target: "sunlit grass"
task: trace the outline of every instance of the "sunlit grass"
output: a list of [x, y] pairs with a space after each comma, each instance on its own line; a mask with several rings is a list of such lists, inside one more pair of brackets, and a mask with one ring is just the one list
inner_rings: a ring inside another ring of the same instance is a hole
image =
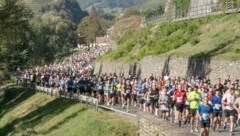
[[70, 136], [106, 136], [111, 135], [115, 136], [130, 135], [128, 136], [136, 135], [138, 128], [135, 119], [130, 120], [124, 116], [101, 109], [99, 109], [99, 112], [96, 112], [88, 106], [79, 104], [79, 103], [68, 100], [56, 98], [53, 98], [44, 94], [39, 93], [35, 94], [32, 90], [27, 90], [20, 88], [12, 88], [3, 93], [0, 94], [0, 102], [1, 106], [0, 119], [0, 136], [11, 135], [36, 135], [65, 136], [63, 135]]

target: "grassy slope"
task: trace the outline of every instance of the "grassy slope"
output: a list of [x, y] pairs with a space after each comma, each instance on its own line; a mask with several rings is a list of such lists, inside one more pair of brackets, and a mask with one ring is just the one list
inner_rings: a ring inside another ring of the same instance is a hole
[[125, 61], [137, 61], [141, 60], [144, 56], [155, 55], [165, 56], [188, 57], [194, 57], [199, 56], [210, 57], [216, 59], [221, 59], [236, 60], [240, 58], [240, 32], [240, 14], [234, 14], [213, 16], [192, 20], [183, 21], [179, 22], [175, 22], [156, 24], [145, 28], [138, 32], [131, 33], [125, 36], [121, 43], [119, 44], [117, 49], [107, 53], [106, 55], [102, 56], [99, 60], [105, 59]]
[[59, 99], [55, 99], [45, 95], [38, 93], [37, 95], [30, 90], [26, 90], [21, 88], [12, 88], [7, 90], [5, 94], [1, 92], [0, 97], [0, 136], [11, 135], [42, 135], [59, 136], [57, 135], [65, 136], [63, 135], [70, 136], [84, 136], [119, 135], [136, 135], [137, 128], [135, 121], [130, 121], [129, 119], [115, 113], [105, 111], [101, 109], [98, 113], [94, 111], [84, 105], [68, 100]]
[[165, 0], [147, 0], [146, 2], [139, 4], [133, 7], [140, 9], [141, 10], [143, 10], [154, 9], [158, 7], [159, 7], [160, 4], [164, 3]]

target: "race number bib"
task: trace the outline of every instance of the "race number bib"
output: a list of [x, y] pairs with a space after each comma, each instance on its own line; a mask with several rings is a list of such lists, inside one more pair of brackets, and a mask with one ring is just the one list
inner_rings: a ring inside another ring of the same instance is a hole
[[221, 108], [221, 104], [215, 104], [215, 107], [213, 107], [217, 110], [219, 110]]
[[168, 111], [169, 110], [165, 104], [164, 104], [162, 105], [161, 105], [160, 109], [163, 111]]
[[210, 119], [210, 115], [207, 113], [203, 113], [202, 115], [202, 119], [205, 120], [209, 120]]
[[183, 102], [183, 98], [181, 97], [177, 97], [177, 103], [179, 103]]

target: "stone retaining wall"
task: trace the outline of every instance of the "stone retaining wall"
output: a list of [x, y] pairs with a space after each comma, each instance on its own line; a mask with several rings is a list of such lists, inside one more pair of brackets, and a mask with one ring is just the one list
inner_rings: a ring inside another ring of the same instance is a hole
[[169, 58], [158, 57], [148, 56], [150, 57], [146, 57], [138, 63], [111, 62], [107, 61], [101, 62], [96, 62], [94, 69], [94, 73], [98, 74], [105, 73], [115, 73], [118, 75], [123, 75], [126, 77], [129, 75], [135, 76], [148, 77], [152, 74], [157, 75], [165, 75], [167, 74], [171, 76], [171, 77], [175, 76], [184, 77], [189, 77], [193, 75], [197, 75], [204, 76], [209, 75], [211, 80], [216, 81], [219, 77], [223, 79], [225, 79], [228, 74], [233, 78], [236, 77], [240, 77], [240, 72], [239, 74], [240, 66], [240, 61], [215, 60], [210, 60], [212, 59], [194, 57], [192, 58], [175, 58], [167, 57]]
[[138, 133], [141, 136], [195, 136], [197, 135], [193, 134], [186, 130], [182, 128], [180, 128], [169, 123], [163, 120], [159, 119], [158, 119], [152, 115], [143, 112], [139, 112], [137, 118], [138, 116], [138, 123], [140, 127], [140, 129]]

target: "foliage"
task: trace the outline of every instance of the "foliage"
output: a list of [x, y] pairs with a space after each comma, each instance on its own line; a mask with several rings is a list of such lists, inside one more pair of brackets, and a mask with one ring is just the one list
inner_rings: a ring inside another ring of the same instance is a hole
[[98, 36], [102, 36], [103, 34], [103, 29], [101, 23], [99, 19], [99, 14], [98, 14], [96, 9], [94, 8], [93, 8], [89, 16], [84, 17], [80, 24], [79, 23], [77, 31], [78, 33], [81, 37], [84, 37], [84, 40], [85, 44], [89, 45], [89, 44], [94, 42], [96, 37]]
[[77, 36], [75, 32], [76, 28], [74, 24], [69, 20], [65, 20], [58, 16], [52, 13], [46, 13], [39, 17], [35, 17], [31, 22], [31, 25], [36, 36], [33, 41], [38, 45], [35, 45], [31, 46], [33, 52], [29, 62], [30, 64], [37, 65], [52, 62], [54, 59], [61, 58], [65, 55], [70, 53], [70, 48], [76, 47], [77, 43], [76, 38], [77, 40]]
[[175, 15], [177, 18], [182, 17], [188, 16], [187, 15], [190, 4], [190, 0], [173, 0], [174, 5], [175, 3], [176, 8]]
[[125, 12], [124, 16], [127, 17], [138, 15], [140, 15], [140, 14], [139, 10], [133, 7], [129, 7], [131, 8], [127, 8]]
[[[146, 0], [126, 0], [128, 1], [124, 0], [78, 0], [78, 1], [83, 9], [85, 9], [91, 6], [97, 6], [103, 8], [114, 8], [118, 7], [125, 8], [139, 4], [148, 1]], [[98, 5], [95, 4], [98, 3]]]
[[18, 66], [16, 65], [20, 66], [27, 61], [27, 59], [30, 55], [30, 50], [29, 46], [28, 46], [31, 41], [32, 35], [33, 34], [31, 28], [29, 24], [29, 21], [32, 17], [32, 13], [29, 9], [25, 8], [23, 4], [18, 4], [18, 0], [5, 0], [0, 6], [0, 26], [1, 30], [0, 33], [0, 71], [1, 77], [0, 75], [1, 80], [6, 80], [10, 78], [9, 71], [12, 71], [13, 67]]
[[164, 14], [165, 11], [164, 6], [165, 5], [161, 4], [156, 8], [152, 9], [148, 9], [143, 12], [143, 15], [147, 18], [154, 16], [160, 15]]
[[115, 136], [120, 136], [127, 135], [132, 136], [136, 135], [138, 129], [137, 124], [135, 120], [132, 121], [125, 117], [121, 115], [100, 109], [96, 112], [88, 106], [79, 104], [79, 102], [75, 102], [71, 100], [62, 99], [58, 98], [54, 98], [49, 96], [38, 93], [36, 94], [33, 90], [20, 88], [10, 88], [4, 92], [6, 93], [0, 93], [0, 134], [1, 136], [12, 135], [30, 135], [65, 136], [79, 135], [84, 136], [88, 135], [89, 136], [104, 136], [108, 135]]
[[40, 11], [42, 13], [44, 13], [53, 12], [58, 15], [62, 18], [68, 20], [70, 20], [76, 24], [79, 24], [81, 19], [87, 15], [87, 12], [81, 10], [81, 9], [77, 1], [75, 0], [59, 0], [57, 1], [52, 3], [47, 5], [48, 6], [43, 6]]
[[18, 67], [25, 68], [52, 62], [54, 59], [62, 58], [70, 53], [70, 48], [76, 47], [77, 41], [76, 24], [87, 14], [81, 10], [76, 0], [60, 0], [56, 2], [50, 6], [49, 5], [45, 8], [42, 9], [42, 14], [38, 15], [33, 14], [33, 12], [22, 4], [19, 0], [4, 0], [0, 7], [0, 29], [1, 27], [0, 36], [0, 80], [6, 80], [10, 79], [11, 75], [16, 69]]

